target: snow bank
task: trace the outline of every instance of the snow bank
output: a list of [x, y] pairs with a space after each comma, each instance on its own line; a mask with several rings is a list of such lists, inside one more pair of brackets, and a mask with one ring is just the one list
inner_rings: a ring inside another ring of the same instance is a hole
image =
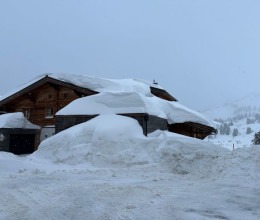
[[56, 113], [56, 115], [86, 115], [105, 114], [112, 113], [116, 114], [139, 113], [145, 113], [166, 119], [169, 124], [176, 123], [189, 122], [193, 122], [202, 124], [213, 127], [216, 127], [215, 123], [207, 118], [201, 114], [188, 108], [177, 102], [170, 102], [159, 98], [155, 96], [146, 96], [136, 92], [121, 92], [123, 93], [102, 92], [102, 93], [95, 95], [77, 99]]
[[236, 177], [240, 179], [238, 180], [242, 182], [249, 180], [253, 182], [258, 182], [257, 188], [258, 186], [258, 189], [260, 185], [259, 179], [260, 181], [260, 146], [250, 146], [252, 147], [248, 147], [240, 148], [230, 152], [229, 154], [226, 154], [219, 158], [214, 165], [214, 173], [218, 173], [228, 178], [233, 179]]
[[0, 115], [0, 128], [16, 128], [33, 129], [40, 129], [40, 127], [31, 123], [24, 117], [23, 113], [19, 112], [17, 113], [11, 113]]
[[74, 165], [85, 164], [94, 167], [104, 168], [113, 167], [120, 168], [147, 164], [159, 164], [158, 169], [167, 170], [174, 173], [182, 174], [186, 174], [194, 172], [199, 173], [199, 168], [207, 169], [208, 163], [215, 159], [221, 154], [227, 152], [228, 150], [203, 141], [164, 131], [157, 131], [149, 135], [149, 137], [145, 137], [140, 126], [137, 121], [131, 118], [117, 115], [101, 115], [87, 122], [77, 125], [43, 141], [36, 152], [29, 157], [33, 158], [47, 160], [57, 164], [65, 164]]

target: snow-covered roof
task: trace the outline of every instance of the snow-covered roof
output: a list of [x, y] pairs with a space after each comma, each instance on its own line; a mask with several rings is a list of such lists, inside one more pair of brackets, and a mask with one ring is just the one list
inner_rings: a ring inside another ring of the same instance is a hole
[[198, 123], [212, 127], [216, 127], [213, 121], [209, 120], [202, 114], [188, 108], [181, 104], [177, 102], [172, 102], [161, 99], [155, 96], [146, 96], [140, 93], [134, 92], [125, 92], [117, 93], [107, 92], [103, 92], [96, 95], [80, 98], [75, 100], [55, 114], [58, 115], [84, 115], [107, 114], [113, 113], [116, 114], [139, 113], [145, 113], [166, 119], [169, 124], [177, 123], [190, 122]]
[[40, 127], [31, 123], [24, 117], [23, 113], [19, 112], [15, 113], [11, 113], [0, 115], [0, 128], [15, 128], [32, 129], [40, 129]]
[[54, 79], [67, 83], [73, 84], [73, 85], [92, 90], [98, 92], [137, 92], [146, 95], [151, 95], [150, 91], [150, 87], [158, 88], [159, 89], [164, 89], [156, 84], [151, 83], [145, 80], [139, 79], [110, 79], [94, 77], [89, 76], [72, 74], [64, 73], [45, 73], [47, 74], [42, 74], [30, 81], [19, 86], [0, 97], [0, 101], [1, 101], [24, 89], [42, 79], [47, 76]]

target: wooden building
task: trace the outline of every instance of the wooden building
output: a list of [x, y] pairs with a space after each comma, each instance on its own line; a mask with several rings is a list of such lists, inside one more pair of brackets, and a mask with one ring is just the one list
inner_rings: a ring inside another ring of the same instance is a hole
[[[24, 116], [32, 123], [46, 128], [55, 125], [56, 127], [56, 133], [77, 124], [88, 120], [96, 116], [98, 114], [81, 116], [56, 116], [55, 114], [73, 101], [79, 98], [98, 94], [100, 91], [96, 85], [97, 82], [92, 83], [91, 79], [84, 84], [84, 82], [76, 83], [73, 81], [68, 80], [72, 74], [67, 74], [67, 80], [62, 79], [53, 74], [46, 75], [43, 75], [37, 79], [23, 86], [19, 89], [9, 95], [4, 96], [0, 101], [0, 112], [23, 112]], [[145, 135], [157, 129], [166, 130], [193, 137], [203, 139], [210, 134], [218, 132], [212, 127], [200, 124], [189, 121], [184, 123], [176, 124], [168, 124], [165, 119], [148, 114], [140, 113], [130, 114], [124, 114], [125, 115], [136, 119], [142, 127]], [[170, 102], [174, 102], [178, 101], [165, 90], [156, 85], [146, 83], [145, 85], [150, 87], [150, 91], [153, 95]], [[84, 81], [84, 77], [82, 76], [81, 80]], [[100, 88], [103, 91], [107, 88]], [[106, 85], [106, 81], [102, 86]], [[97, 79], [102, 81], [103, 79]]]
[[[70, 103], [74, 100], [81, 97], [93, 95], [100, 93], [85, 87], [81, 87], [77, 85], [66, 82], [53, 78], [47, 75], [34, 82], [1, 100], [0, 101], [0, 111], [9, 112], [7, 113], [16, 112], [23, 112], [26, 118], [32, 123], [40, 126], [44, 126], [55, 125], [55, 113]], [[162, 89], [158, 88], [150, 87], [151, 93], [154, 95], [169, 101], [178, 101], [166, 91]]]
[[72, 101], [76, 99], [81, 97], [90, 95], [97, 94], [97, 92], [58, 80], [50, 77], [47, 74], [45, 77], [31, 84], [19, 91], [0, 101], [0, 110], [10, 113], [13, 112], [23, 112], [25, 117], [32, 123], [41, 126], [55, 125], [55, 113], [64, 107]]

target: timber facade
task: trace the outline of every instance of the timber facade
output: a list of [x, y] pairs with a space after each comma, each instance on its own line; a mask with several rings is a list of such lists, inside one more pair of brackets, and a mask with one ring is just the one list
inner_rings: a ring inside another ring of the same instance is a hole
[[41, 126], [55, 125], [55, 113], [64, 107], [74, 100], [81, 97], [91, 95], [97, 94], [97, 92], [57, 80], [47, 76], [40, 80], [0, 102], [0, 110], [10, 113], [15, 112], [23, 112], [25, 117], [32, 123]]
[[177, 123], [168, 125], [168, 129], [171, 133], [172, 132], [195, 138], [202, 139], [206, 138], [207, 136], [212, 134], [216, 134], [217, 132], [214, 128], [204, 125], [196, 123], [190, 122], [185, 122], [183, 123]]

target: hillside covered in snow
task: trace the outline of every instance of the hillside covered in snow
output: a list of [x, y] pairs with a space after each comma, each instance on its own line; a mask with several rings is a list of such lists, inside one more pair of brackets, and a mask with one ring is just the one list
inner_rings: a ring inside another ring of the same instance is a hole
[[87, 122], [77, 125], [43, 141], [36, 152], [28, 156], [16, 156], [9, 153], [0, 152], [0, 165], [2, 169], [0, 176], [0, 219], [148, 219], [251, 219], [256, 220], [260, 215], [260, 146], [255, 146], [239, 149], [232, 151], [201, 140], [158, 130], [145, 137], [137, 121], [130, 118], [111, 114], [99, 116]]
[[213, 119], [222, 120], [224, 121], [231, 120], [241, 119], [247, 117], [252, 117], [256, 114], [260, 114], [260, 94], [258, 93], [252, 93], [242, 98], [212, 109], [210, 109], [203, 111], [203, 113]]
[[208, 142], [216, 144], [229, 149], [245, 147], [251, 146], [254, 138], [254, 134], [260, 131], [260, 94], [254, 93], [235, 101], [213, 109], [202, 112], [219, 123], [218, 130], [218, 134], [210, 136], [206, 139]]

